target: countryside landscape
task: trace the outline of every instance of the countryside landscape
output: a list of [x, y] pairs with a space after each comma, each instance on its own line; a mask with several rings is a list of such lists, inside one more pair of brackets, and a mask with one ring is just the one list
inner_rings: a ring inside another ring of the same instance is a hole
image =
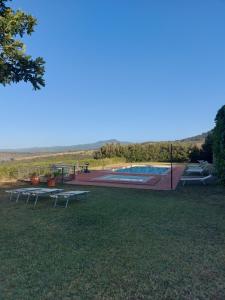
[[184, 300], [225, 300], [225, 106], [224, 102], [225, 54], [225, 3], [221, 1], [163, 1], [100, 1], [54, 1], [54, 8], [51, 1], [0, 0], [0, 98], [1, 102], [0, 177], [0, 300], [70, 299], [123, 300]]
[[[190, 157], [195, 154], [189, 153], [190, 149], [200, 151], [201, 147], [204, 143], [208, 133], [204, 133], [199, 135], [180, 140], [168, 142], [147, 142], [136, 144], [129, 142], [125, 142], [114, 139], [87, 144], [79, 145], [43, 148], [13, 149], [0, 149], [0, 177], [2, 181], [13, 179], [18, 179], [18, 169], [23, 168], [31, 171], [33, 167], [44, 166], [48, 166], [52, 164], [69, 163], [67, 164], [83, 163], [88, 162], [92, 168], [100, 168], [104, 166], [129, 162], [129, 158], [123, 157], [115, 157], [115, 155], [110, 155], [99, 160], [98, 157], [99, 151], [107, 145], [115, 145], [124, 146], [126, 145], [130, 147], [139, 145], [141, 147], [148, 145], [163, 145], [168, 148], [171, 142], [175, 145], [178, 145], [184, 148], [184, 157], [180, 159], [183, 161], [193, 159], [195, 163], [199, 157]], [[145, 161], [145, 159], [135, 158], [130, 161], [137, 162]], [[151, 161], [157, 161], [157, 158], [152, 157]], [[165, 157], [164, 162], [169, 161], [169, 159]], [[179, 159], [175, 158], [175, 161], [179, 162]], [[200, 153], [196, 154], [200, 156]]]

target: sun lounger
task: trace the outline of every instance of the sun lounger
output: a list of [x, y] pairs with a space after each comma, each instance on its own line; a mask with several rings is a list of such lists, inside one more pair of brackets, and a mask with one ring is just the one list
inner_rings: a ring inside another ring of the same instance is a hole
[[[68, 191], [66, 192], [58, 193], [50, 196], [50, 197], [55, 199], [54, 203], [54, 207], [60, 206], [61, 207], [67, 208], [69, 201], [69, 200], [73, 199], [77, 199], [78, 196], [86, 196], [87, 198], [87, 194], [90, 192], [88, 191]], [[57, 204], [58, 200], [65, 200], [65, 202], [66, 202], [64, 206], [60, 205]]]
[[31, 196], [35, 197], [35, 200], [34, 205], [35, 207], [40, 196], [48, 196], [54, 193], [59, 193], [63, 191], [63, 189], [59, 189], [45, 188], [41, 188], [41, 189], [34, 191], [26, 191], [21, 194], [26, 195], [27, 195], [27, 199], [26, 203], [28, 203], [30, 199]]
[[210, 164], [207, 162], [209, 161], [202, 160], [198, 160], [198, 162], [201, 166], [206, 165]]
[[205, 185], [206, 185], [207, 180], [212, 178], [213, 176], [211, 175], [207, 175], [209, 176], [201, 177], [190, 177], [192, 176], [186, 177], [182, 177], [181, 180], [183, 183], [183, 187], [186, 183], [187, 182], [199, 182]]
[[28, 192], [40, 190], [40, 188], [36, 188], [32, 187], [33, 188], [23, 188], [8, 190], [5, 192], [10, 194], [10, 201], [13, 200], [13, 195], [14, 195], [18, 196], [16, 198], [16, 202], [20, 201], [19, 200], [20, 195], [26, 192]]
[[190, 173], [196, 173], [203, 174], [204, 170], [202, 167], [201, 167], [195, 166], [197, 167], [188, 167], [185, 172], [189, 174]]

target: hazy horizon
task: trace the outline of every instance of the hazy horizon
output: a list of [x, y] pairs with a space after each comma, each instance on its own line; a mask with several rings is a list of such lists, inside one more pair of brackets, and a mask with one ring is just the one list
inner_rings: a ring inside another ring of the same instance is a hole
[[[99, 143], [104, 142], [116, 141], [122, 143], [136, 143], [155, 142], [173, 142], [188, 138], [192, 138], [190, 137], [183, 137], [183, 138], [171, 140], [153, 140], [149, 139], [149, 140], [138, 141], [134, 141], [120, 140], [116, 138], [109, 139], [103, 140], [105, 139], [101, 139], [96, 141], [92, 141], [84, 143], [77, 143], [79, 144], [74, 143], [65, 145], [50, 145], [44, 146], [40, 145], [36, 146], [35, 145], [27, 147], [3, 148], [0, 147], [0, 152], [18, 150], [18, 151], [22, 150], [31, 149], [42, 149], [55, 148], [59, 147], [66, 148], [86, 145], [90, 145]], [[201, 133], [199, 135], [203, 134], [205, 133]], [[194, 135], [193, 137], [195, 137]]]

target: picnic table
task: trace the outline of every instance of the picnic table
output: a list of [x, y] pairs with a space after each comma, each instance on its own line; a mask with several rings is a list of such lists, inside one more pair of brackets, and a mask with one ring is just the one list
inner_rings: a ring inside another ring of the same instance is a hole
[[39, 190], [42, 188], [37, 188], [31, 187], [33, 188], [21, 188], [17, 189], [5, 190], [7, 191], [5, 192], [10, 194], [10, 201], [13, 200], [13, 195], [17, 195], [16, 200], [17, 203], [19, 200], [20, 195], [24, 193], [25, 192], [29, 192]]
[[[66, 191], [68, 192], [63, 192], [52, 195], [50, 195], [50, 197], [55, 199], [54, 206], [54, 207], [58, 207], [56, 206], [67, 208], [69, 201], [69, 200], [73, 199], [77, 199], [78, 196], [83, 196], [84, 194], [87, 198], [89, 191]], [[64, 206], [57, 204], [58, 200], [65, 200], [65, 202], [66, 202]]]
[[[64, 192], [63, 189], [51, 188], [35, 188], [31, 187], [33, 188], [23, 188], [7, 190], [6, 192], [11, 194], [10, 195], [10, 201], [11, 199], [12, 201], [13, 195], [17, 195], [16, 200], [17, 203], [21, 195], [27, 196], [26, 203], [28, 203], [31, 197], [34, 197], [34, 207], [35, 207], [38, 201], [39, 197], [44, 196], [50, 196], [50, 197], [55, 199], [54, 203], [54, 207], [58, 206], [67, 208], [70, 199], [76, 199], [80, 196], [87, 196], [89, 192], [90, 191], [70, 191]], [[65, 205], [63, 206], [56, 203], [60, 200], [66, 201]]]
[[27, 199], [26, 203], [28, 203], [30, 199], [30, 197], [34, 196], [35, 198], [34, 207], [35, 207], [37, 203], [40, 196], [48, 196], [54, 193], [58, 193], [63, 191], [63, 189], [57, 189], [53, 188], [55, 189], [49, 188], [41, 188], [41, 189], [22, 192], [23, 195], [27, 195], [28, 196]]

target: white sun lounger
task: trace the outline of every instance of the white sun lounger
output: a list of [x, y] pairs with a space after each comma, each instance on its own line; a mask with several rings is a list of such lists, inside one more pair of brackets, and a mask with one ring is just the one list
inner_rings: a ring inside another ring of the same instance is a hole
[[[54, 203], [54, 207], [60, 206], [61, 207], [67, 208], [69, 201], [69, 200], [73, 199], [77, 199], [78, 196], [83, 196], [84, 194], [87, 198], [87, 193], [88, 195], [89, 191], [68, 191], [66, 192], [58, 193], [50, 196], [50, 197], [55, 199]], [[62, 199], [66, 201], [65, 206], [59, 205], [57, 204], [58, 200], [62, 200]]]
[[20, 188], [18, 189], [5, 190], [7, 191], [5, 192], [10, 194], [10, 201], [13, 200], [13, 195], [17, 195], [16, 200], [17, 203], [19, 200], [20, 195], [26, 192], [28, 192], [40, 190], [40, 188]]
[[35, 200], [34, 205], [35, 207], [39, 198], [39, 196], [48, 196], [54, 193], [59, 193], [63, 191], [63, 189], [59, 189], [45, 188], [41, 188], [41, 189], [34, 191], [26, 191], [21, 194], [26, 195], [27, 195], [27, 199], [26, 203], [28, 203], [30, 199], [31, 196], [35, 197]]
[[207, 175], [209, 176], [201, 177], [182, 177], [181, 180], [183, 183], [183, 187], [186, 183], [187, 182], [199, 182], [205, 185], [206, 185], [206, 182], [207, 180], [212, 178], [213, 176], [211, 175]]
[[186, 171], [184, 172], [189, 173], [198, 173], [202, 174], [204, 171], [205, 170], [201, 167], [196, 167], [198, 166], [194, 167], [188, 167]]
[[208, 165], [209, 164], [208, 161], [202, 160], [198, 160], [198, 162], [201, 166], [204, 165]]

